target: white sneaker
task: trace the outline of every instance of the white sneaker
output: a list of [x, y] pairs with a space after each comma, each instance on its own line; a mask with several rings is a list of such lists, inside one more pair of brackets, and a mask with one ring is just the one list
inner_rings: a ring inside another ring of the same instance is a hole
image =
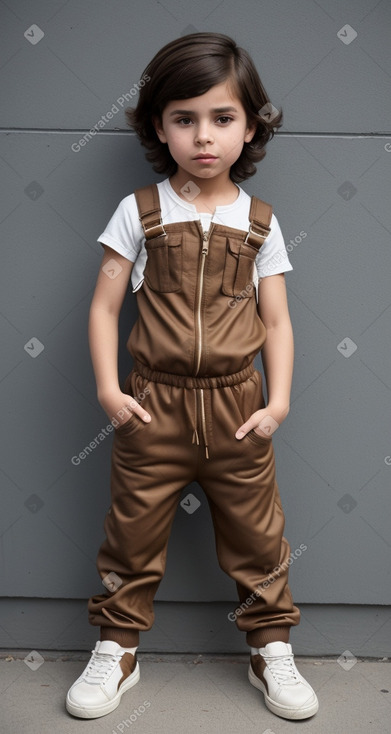
[[[256, 655], [251, 653], [248, 675], [251, 684], [263, 692], [266, 705], [273, 713], [283, 718], [293, 720], [304, 719], [314, 715], [318, 710], [319, 706], [317, 697], [313, 689], [297, 670], [292, 652], [292, 648], [290, 644], [278, 641], [269, 643], [263, 648], [256, 649]], [[254, 654], [256, 648], [252, 648]]]
[[97, 642], [90, 661], [81, 675], [69, 689], [66, 699], [66, 708], [69, 713], [75, 716], [86, 719], [99, 717], [107, 714], [114, 710], [119, 704], [123, 693], [137, 683], [140, 678], [140, 672], [137, 660], [137, 650], [135, 655], [124, 651], [120, 645], [113, 641], [106, 640]]

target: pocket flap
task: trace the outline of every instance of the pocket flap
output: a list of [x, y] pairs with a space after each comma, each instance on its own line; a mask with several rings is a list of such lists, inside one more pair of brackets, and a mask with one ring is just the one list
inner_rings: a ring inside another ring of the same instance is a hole
[[145, 242], [145, 246], [147, 251], [147, 259], [144, 272], [144, 279], [146, 283], [152, 290], [162, 293], [179, 291], [181, 289], [182, 277], [182, 232], [171, 233], [167, 236], [160, 236]]
[[158, 237], [149, 240], [145, 240], [145, 247], [147, 251], [151, 251], [159, 248], [167, 246], [168, 248], [173, 247], [179, 247], [182, 243], [182, 234], [180, 233], [174, 235], [170, 233], [169, 237], [166, 235], [162, 235]]
[[244, 256], [250, 259], [255, 260], [259, 250], [247, 243], [234, 239], [228, 238], [228, 248], [234, 257]]
[[247, 298], [253, 296], [253, 271], [257, 250], [240, 240], [227, 237], [227, 243], [226, 258], [224, 267], [222, 287], [223, 294], [233, 297], [239, 295], [243, 298]]

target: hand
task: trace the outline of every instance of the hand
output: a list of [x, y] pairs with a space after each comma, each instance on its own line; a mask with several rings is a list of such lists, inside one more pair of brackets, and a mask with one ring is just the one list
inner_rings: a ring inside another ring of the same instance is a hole
[[250, 430], [254, 429], [254, 432], [261, 437], [265, 438], [269, 438], [279, 427], [288, 414], [289, 409], [283, 408], [269, 404], [268, 406], [253, 413], [247, 421], [239, 427], [235, 435], [236, 439], [242, 439]]
[[151, 422], [151, 415], [131, 396], [117, 389], [103, 395], [98, 395], [98, 400], [100, 404], [105, 411], [111, 421], [115, 419], [118, 423], [118, 425], [122, 425], [128, 421], [133, 413], [137, 415], [146, 422]]

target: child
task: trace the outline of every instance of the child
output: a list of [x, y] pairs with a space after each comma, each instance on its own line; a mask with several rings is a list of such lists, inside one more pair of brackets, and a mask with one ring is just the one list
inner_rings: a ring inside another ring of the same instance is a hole
[[[156, 171], [169, 177], [157, 184], [140, 189], [123, 199], [99, 239], [105, 250], [90, 311], [89, 338], [99, 402], [115, 426], [112, 451], [111, 505], [105, 520], [106, 538], [98, 553], [97, 566], [108, 593], [95, 595], [88, 602], [89, 622], [100, 627], [100, 636], [87, 667], [68, 692], [66, 706], [69, 713], [82, 718], [100, 717], [117, 708], [123, 693], [137, 683], [140, 676], [136, 653], [140, 630], [150, 630], [154, 620], [153, 600], [165, 570], [167, 542], [182, 489], [194, 480], [203, 487], [212, 514], [219, 566], [235, 580], [240, 605], [233, 617], [251, 649], [248, 680], [264, 694], [267, 708], [285, 719], [306, 719], [318, 711], [317, 695], [296, 669], [289, 639], [290, 626], [299, 624], [300, 611], [293, 603], [288, 583], [290, 548], [283, 535], [284, 519], [275, 473], [271, 434], [288, 414], [293, 364], [293, 340], [283, 273], [291, 269], [279, 226], [269, 204], [248, 195], [236, 184], [252, 175], [282, 117], [271, 105], [250, 57], [225, 35], [198, 32], [168, 43], [145, 68], [137, 109], [125, 111]], [[134, 364], [121, 390], [117, 376], [118, 318], [130, 275], [140, 314], [126, 343]], [[262, 346], [268, 398], [265, 406], [260, 372], [254, 369], [253, 361]]]

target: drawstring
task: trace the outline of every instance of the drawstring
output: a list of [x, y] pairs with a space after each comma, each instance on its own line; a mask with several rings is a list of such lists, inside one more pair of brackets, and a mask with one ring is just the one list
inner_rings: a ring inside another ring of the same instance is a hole
[[194, 428], [193, 432], [193, 436], [192, 443], [194, 444], [196, 442], [198, 446], [199, 444], [199, 440], [198, 433], [196, 428]]
[[208, 444], [206, 427], [205, 412], [204, 397], [204, 393], [203, 389], [200, 389], [201, 407], [201, 411], [202, 427], [203, 437], [205, 445], [206, 458], [209, 459]]
[[[206, 427], [204, 397], [203, 389], [199, 389], [201, 402], [201, 417], [202, 433], [205, 446], [205, 450], [206, 458], [209, 459], [208, 442]], [[192, 444], [196, 443], [198, 445], [200, 444], [197, 426], [197, 388], [193, 388], [194, 400], [194, 418], [193, 431]]]
[[197, 445], [199, 445], [199, 438], [197, 428], [197, 399], [196, 390], [197, 389], [193, 388], [194, 402], [194, 428], [193, 433], [192, 444], [194, 444], [196, 440]]

